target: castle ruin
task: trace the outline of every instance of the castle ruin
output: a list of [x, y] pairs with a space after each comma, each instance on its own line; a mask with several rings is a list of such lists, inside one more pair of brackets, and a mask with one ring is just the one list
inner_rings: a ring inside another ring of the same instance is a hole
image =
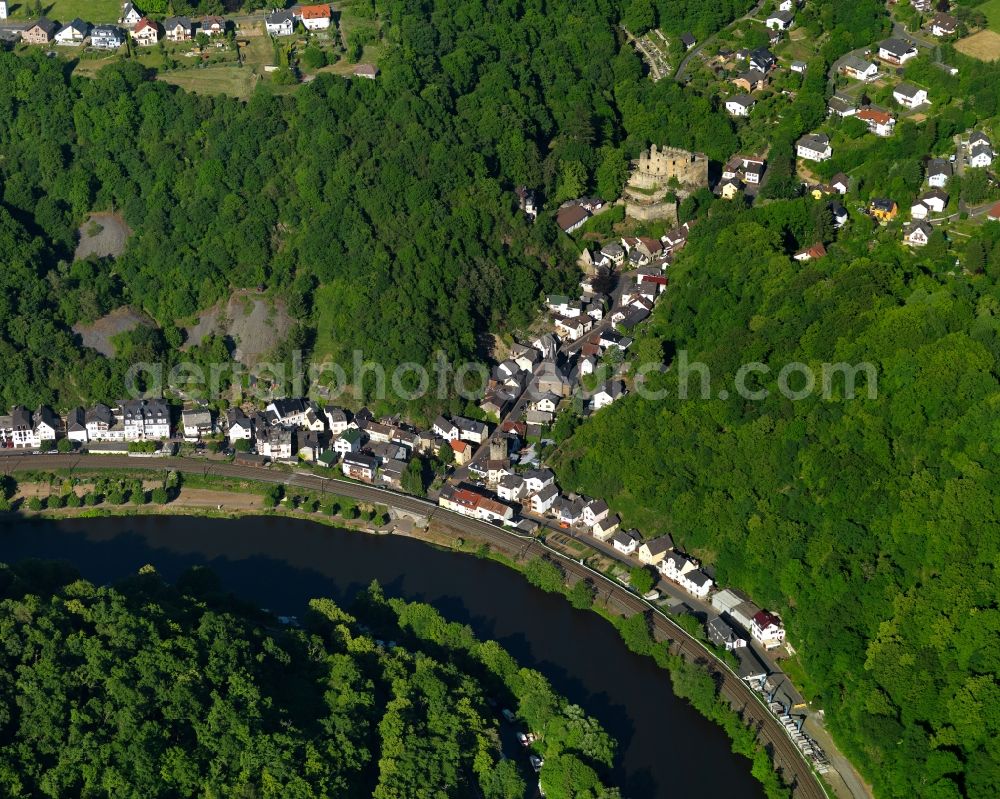
[[672, 198], [668, 200], [667, 195], [686, 196], [691, 190], [708, 186], [708, 159], [704, 154], [690, 152], [679, 148], [669, 147], [658, 148], [654, 143], [648, 152], [643, 152], [633, 164], [633, 170], [624, 190], [624, 198], [627, 216], [641, 220], [664, 219], [675, 224], [677, 220], [676, 202]]

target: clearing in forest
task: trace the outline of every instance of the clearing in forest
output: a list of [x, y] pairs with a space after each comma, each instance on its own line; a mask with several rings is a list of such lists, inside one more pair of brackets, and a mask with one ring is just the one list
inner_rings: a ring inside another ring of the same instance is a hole
[[1000, 34], [990, 30], [983, 30], [962, 39], [955, 44], [956, 49], [964, 54], [986, 62], [991, 62], [1000, 59]]

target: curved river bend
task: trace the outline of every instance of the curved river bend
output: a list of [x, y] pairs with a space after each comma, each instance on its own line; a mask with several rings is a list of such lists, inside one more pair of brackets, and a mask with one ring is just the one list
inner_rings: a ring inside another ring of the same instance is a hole
[[67, 560], [89, 580], [101, 584], [124, 578], [149, 562], [170, 582], [192, 565], [207, 565], [219, 575], [226, 589], [281, 614], [299, 615], [310, 597], [328, 597], [344, 602], [375, 578], [383, 584], [387, 594], [431, 603], [450, 619], [470, 624], [479, 637], [497, 639], [523, 664], [543, 672], [558, 691], [599, 719], [621, 744], [614, 777], [627, 799], [648, 799], [717, 796], [758, 799], [763, 791], [749, 773], [749, 761], [734, 755], [723, 732], [672, 693], [668, 675], [648, 659], [635, 656], [626, 649], [612, 626], [593, 613], [574, 610], [562, 597], [544, 594], [502, 564], [439, 550], [411, 539], [346, 532], [309, 522], [266, 517], [225, 520], [165, 516], [54, 521], [8, 521], [0, 523], [0, 561], [12, 563], [27, 557]]

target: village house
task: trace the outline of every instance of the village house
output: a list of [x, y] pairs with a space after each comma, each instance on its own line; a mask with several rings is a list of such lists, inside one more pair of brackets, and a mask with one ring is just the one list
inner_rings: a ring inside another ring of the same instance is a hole
[[849, 216], [846, 208], [838, 202], [832, 200], [829, 205], [835, 227], [839, 229], [843, 227], [849, 220]]
[[405, 447], [395, 442], [369, 442], [364, 453], [373, 456], [382, 465], [393, 460], [408, 461], [408, 454]]
[[871, 216], [882, 224], [886, 224], [894, 219], [898, 213], [898, 206], [893, 200], [885, 198], [876, 198], [871, 200], [869, 207], [869, 212]]
[[935, 214], [942, 214], [947, 206], [949, 198], [949, 195], [944, 191], [940, 189], [932, 189], [919, 196], [919, 203], [924, 206], [931, 212]]
[[820, 162], [827, 160], [832, 157], [832, 151], [829, 138], [826, 134], [816, 133], [811, 133], [803, 136], [796, 142], [796, 150], [798, 157], [808, 160]]
[[727, 112], [734, 116], [741, 117], [748, 117], [752, 109], [756, 102], [754, 98], [746, 94], [738, 94], [726, 99], [725, 106]]
[[577, 524], [581, 517], [583, 504], [580, 500], [559, 497], [555, 502], [551, 511], [561, 526], [568, 527]]
[[458, 440], [450, 440], [448, 444], [453, 453], [455, 464], [461, 467], [469, 463], [473, 455], [472, 447], [466, 441]]
[[993, 222], [1000, 221], [1000, 201], [989, 208], [987, 215], [987, 220]]
[[714, 645], [727, 651], [732, 651], [738, 648], [746, 647], [747, 643], [746, 640], [739, 636], [734, 629], [719, 616], [714, 616], [706, 623], [706, 629], [709, 639]]
[[733, 178], [727, 178], [722, 181], [719, 186], [719, 194], [723, 199], [732, 200], [738, 196], [743, 187], [742, 181], [735, 177]]
[[857, 112], [856, 117], [864, 122], [867, 126], [869, 131], [880, 137], [887, 137], [892, 135], [896, 121], [894, 117], [889, 113], [880, 109], [870, 107], [866, 107]]
[[329, 4], [320, 4], [318, 5], [308, 5], [299, 7], [299, 15], [305, 29], [309, 31], [325, 30], [330, 27], [332, 15]]
[[379, 70], [375, 65], [367, 64], [359, 64], [353, 69], [353, 76], [375, 81], [379, 74]]
[[125, 36], [119, 28], [111, 25], [96, 25], [91, 32], [91, 47], [97, 49], [114, 51], [121, 47], [125, 42]]
[[610, 260], [613, 265], [621, 265], [624, 261], [626, 254], [624, 249], [620, 244], [612, 242], [602, 247], [601, 254]]
[[251, 440], [253, 436], [253, 424], [250, 418], [239, 408], [229, 408], [226, 413], [226, 425], [228, 440], [233, 444], [240, 440]]
[[294, 446], [294, 434], [292, 429], [280, 426], [271, 426], [266, 433], [258, 439], [258, 453], [274, 460], [287, 460], [293, 458]]
[[393, 434], [393, 428], [380, 422], [373, 421], [366, 424], [364, 428], [364, 432], [370, 441], [376, 443], [389, 443]]
[[125, 432], [124, 438], [128, 441], [165, 439], [170, 437], [170, 416], [169, 409], [165, 401], [161, 399], [121, 401], [120, 410]]
[[460, 432], [457, 426], [451, 422], [447, 420], [442, 416], [438, 416], [432, 424], [432, 431], [439, 437], [447, 441], [458, 440], [460, 437]]
[[610, 512], [609, 505], [602, 499], [594, 499], [583, 506], [581, 514], [581, 520], [583, 524], [589, 528], [593, 528], [597, 523], [607, 518]]
[[217, 16], [207, 16], [202, 18], [198, 25], [200, 32], [203, 32], [211, 37], [222, 36], [226, 34], [227, 23], [224, 18]]
[[567, 316], [555, 315], [553, 319], [557, 333], [561, 336], [571, 341], [576, 341], [587, 333], [593, 326], [593, 320], [590, 316], [565, 317]]
[[169, 41], [177, 43], [192, 40], [194, 36], [194, 26], [190, 18], [182, 16], [175, 16], [166, 18], [163, 24], [165, 34], [165, 38]]
[[918, 221], [910, 224], [904, 229], [904, 244], [913, 247], [921, 247], [926, 246], [932, 233], [932, 227], [925, 222]]
[[160, 32], [158, 24], [144, 17], [135, 24], [132, 30], [132, 34], [133, 38], [139, 46], [154, 46], [159, 42]]
[[958, 28], [958, 19], [952, 15], [942, 12], [938, 12], [930, 21], [927, 26], [933, 36], [938, 37], [945, 37], [950, 36], [956, 33]]
[[825, 248], [822, 242], [816, 242], [808, 248], [800, 250], [793, 255], [793, 259], [800, 262], [804, 262], [819, 259], [825, 257], [827, 253]]
[[65, 423], [66, 437], [71, 441], [85, 443], [88, 439], [87, 431], [85, 423], [85, 413], [83, 407], [76, 407], [68, 412]]
[[190, 441], [196, 441], [203, 437], [212, 435], [215, 431], [211, 410], [206, 409], [182, 410], [181, 418], [184, 439]]
[[970, 136], [968, 146], [969, 155], [968, 158], [968, 166], [976, 168], [983, 168], [991, 166], [994, 157], [994, 153], [991, 142], [981, 131], [975, 131]]
[[127, 2], [122, 5], [122, 12], [118, 22], [123, 25], [133, 28], [145, 16], [142, 11], [137, 8], [133, 3]]
[[0, 417], [0, 448], [12, 448], [19, 449], [37, 447], [38, 441], [33, 425], [31, 413], [24, 407], [19, 405], [12, 408], [10, 414]]
[[641, 563], [648, 565], [658, 565], [666, 555], [674, 546], [672, 538], [669, 534], [665, 534], [649, 541], [642, 543], [638, 550], [638, 557]]
[[90, 30], [89, 24], [78, 18], [77, 18], [61, 28], [54, 36], [55, 44], [63, 46], [80, 46], [85, 42]]
[[532, 469], [523, 473], [522, 477], [524, 478], [526, 491], [530, 494], [539, 492], [545, 488], [554, 485], [555, 479], [555, 475], [548, 469]]
[[768, 650], [780, 647], [784, 642], [786, 635], [778, 617], [765, 610], [760, 610], [751, 618], [750, 634]]
[[295, 18], [291, 11], [278, 9], [273, 11], [265, 17], [265, 24], [266, 32], [272, 36], [291, 36], [294, 32]]
[[[88, 440], [107, 440], [110, 432], [115, 425], [115, 417], [110, 408], [103, 404], [99, 403], [85, 411], [85, 425], [87, 432]], [[120, 440], [124, 439], [124, 428], [121, 427], [121, 436]]]
[[839, 172], [831, 178], [830, 187], [840, 195], [847, 195], [849, 188], [849, 178], [845, 173]]
[[693, 34], [689, 31], [681, 34], [680, 40], [685, 50], [690, 50], [695, 47], [697, 42]]
[[532, 223], [537, 217], [538, 209], [534, 191], [525, 186], [519, 186], [515, 188], [515, 195], [519, 209]]
[[611, 541], [614, 548], [623, 554], [630, 555], [634, 553], [638, 545], [638, 541], [631, 531], [617, 530], [611, 537]]
[[790, 70], [795, 73], [802, 74], [806, 74], [808, 66], [807, 62], [799, 60], [793, 60], [790, 65]]
[[847, 77], [867, 83], [876, 80], [879, 76], [878, 66], [874, 62], [863, 59], [853, 55], [848, 55], [843, 61], [839, 70]]
[[563, 206], [557, 211], [556, 218], [557, 224], [564, 233], [569, 234], [575, 231], [584, 225], [591, 215], [583, 206], [577, 203], [571, 203]]
[[770, 14], [765, 20], [765, 24], [768, 29], [783, 31], [787, 30], [793, 25], [794, 16], [791, 11], [783, 11], [779, 10]]
[[767, 85], [767, 76], [763, 71], [756, 69], [750, 69], [739, 74], [732, 81], [733, 84], [747, 92], [751, 92], [759, 90], [763, 88]]
[[908, 42], [897, 38], [891, 38], [880, 43], [879, 48], [879, 58], [884, 61], [897, 66], [905, 63], [918, 55], [918, 51], [916, 47]]
[[406, 469], [406, 462], [398, 459], [392, 459], [383, 464], [379, 467], [378, 478], [380, 483], [397, 489], [401, 488], [403, 474]]
[[619, 529], [620, 523], [620, 518], [615, 514], [606, 517], [595, 522], [591, 529], [592, 535], [599, 540], [606, 541]]
[[54, 37], [58, 31], [58, 27], [56, 23], [43, 16], [32, 25], [23, 31], [21, 37], [23, 42], [27, 44], [38, 45], [43, 45], [52, 42]]
[[362, 442], [364, 438], [364, 434], [360, 429], [353, 427], [348, 427], [343, 430], [340, 435], [333, 440], [333, 450], [338, 454], [344, 456], [356, 453], [360, 450]]
[[927, 181], [929, 186], [936, 188], [945, 188], [952, 175], [952, 169], [951, 165], [946, 159], [940, 158], [933, 158], [928, 161], [927, 168]]
[[519, 500], [525, 491], [525, 481], [520, 475], [509, 473], [500, 478], [497, 484], [496, 492], [499, 498], [506, 501], [514, 502]]
[[44, 446], [45, 442], [54, 441], [62, 429], [62, 424], [61, 420], [51, 409], [46, 406], [41, 406], [34, 412], [32, 420], [33, 424], [32, 429], [34, 437], [36, 440], [36, 446]]
[[766, 74], [776, 65], [777, 61], [776, 56], [769, 50], [763, 47], [759, 47], [752, 50], [749, 55], [749, 64], [751, 68]]
[[618, 380], [612, 380], [604, 384], [595, 392], [591, 398], [591, 409], [595, 412], [600, 410], [616, 401], [625, 394], [624, 384]]
[[307, 431], [296, 434], [296, 443], [297, 441], [296, 453], [299, 459], [311, 463], [318, 462], [324, 451], [321, 434], [314, 431]]
[[845, 118], [853, 116], [857, 113], [858, 109], [856, 101], [851, 98], [843, 96], [835, 93], [828, 101], [828, 113], [833, 116], [837, 116], [841, 118]]
[[348, 426], [350, 421], [347, 413], [344, 409], [334, 406], [327, 406], [324, 411], [329, 431], [333, 436], [339, 436]]
[[541, 515], [550, 510], [559, 494], [558, 490], [555, 486], [550, 484], [531, 496], [530, 501], [531, 511], [536, 514]]
[[272, 424], [281, 424], [294, 427], [308, 427], [310, 422], [309, 412], [312, 411], [315, 418], [315, 408], [303, 398], [282, 398], [274, 400], [266, 406], [265, 413]]
[[362, 454], [352, 453], [344, 456], [342, 464], [342, 473], [346, 476], [350, 478], [367, 482], [372, 482], [375, 477], [378, 465], [377, 460], [373, 457]]
[[930, 102], [927, 91], [912, 84], [903, 82], [897, 85], [893, 91], [893, 96], [896, 102], [909, 109], [913, 109]]

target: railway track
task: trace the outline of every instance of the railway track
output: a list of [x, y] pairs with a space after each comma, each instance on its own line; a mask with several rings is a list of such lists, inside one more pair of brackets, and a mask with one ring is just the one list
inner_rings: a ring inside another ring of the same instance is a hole
[[377, 504], [420, 515], [483, 541], [508, 556], [520, 560], [542, 557], [557, 562], [574, 581], [584, 579], [599, 585], [606, 604], [626, 615], [640, 613], [649, 614], [655, 636], [668, 643], [674, 653], [705, 666], [719, 683], [719, 690], [753, 727], [767, 748], [777, 770], [792, 788], [795, 799], [829, 799], [813, 770], [783, 727], [746, 683], [693, 638], [646, 602], [604, 575], [546, 546], [537, 539], [447, 511], [426, 500], [369, 485], [294, 472], [274, 471], [258, 467], [181, 458], [140, 458], [110, 455], [0, 455], [0, 469], [7, 474], [18, 471], [51, 471], [57, 469], [99, 469], [161, 471], [175, 470], [181, 473], [218, 476], [291, 486]]

